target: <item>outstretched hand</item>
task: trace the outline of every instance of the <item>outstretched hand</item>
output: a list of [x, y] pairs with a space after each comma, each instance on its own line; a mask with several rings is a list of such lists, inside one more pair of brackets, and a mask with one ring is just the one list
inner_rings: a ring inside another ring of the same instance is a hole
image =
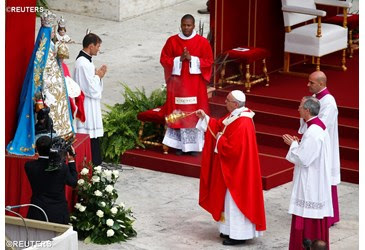
[[195, 112], [197, 116], [201, 119], [205, 118], [206, 114], [205, 114], [204, 110], [200, 109]]

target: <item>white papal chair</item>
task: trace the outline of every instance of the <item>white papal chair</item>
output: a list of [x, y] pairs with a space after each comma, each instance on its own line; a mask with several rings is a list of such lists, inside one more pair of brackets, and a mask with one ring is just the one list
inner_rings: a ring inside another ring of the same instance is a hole
[[[329, 0], [282, 0], [282, 8], [284, 19], [285, 31], [284, 58], [284, 67], [283, 71], [286, 73], [290, 73], [290, 53], [298, 54], [312, 57], [312, 63], [316, 63], [316, 70], [320, 71], [320, 58], [325, 55], [342, 50], [341, 67], [343, 71], [346, 71], [346, 63], [347, 33], [347, 11], [350, 6], [351, 8], [351, 3], [347, 1]], [[344, 21], [342, 26], [333, 24], [323, 23], [321, 22], [321, 18], [326, 16], [326, 12], [316, 8], [316, 4], [325, 5], [343, 8]]]

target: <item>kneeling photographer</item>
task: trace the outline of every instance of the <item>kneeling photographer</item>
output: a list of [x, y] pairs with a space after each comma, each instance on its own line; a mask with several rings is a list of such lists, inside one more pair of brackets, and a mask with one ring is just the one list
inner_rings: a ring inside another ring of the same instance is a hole
[[[65, 195], [65, 184], [75, 188], [77, 184], [77, 173], [74, 158], [74, 150], [72, 146], [60, 138], [54, 138], [53, 140], [47, 136], [41, 136], [36, 142], [36, 146], [39, 156], [37, 160], [27, 162], [25, 165], [25, 170], [32, 189], [32, 194], [31, 203], [41, 207], [46, 213], [50, 222], [65, 224], [69, 224], [69, 217], [68, 204]], [[30, 206], [27, 217], [31, 219], [46, 221], [44, 214], [38, 209]], [[68, 162], [67, 166], [65, 162], [67, 156]]]

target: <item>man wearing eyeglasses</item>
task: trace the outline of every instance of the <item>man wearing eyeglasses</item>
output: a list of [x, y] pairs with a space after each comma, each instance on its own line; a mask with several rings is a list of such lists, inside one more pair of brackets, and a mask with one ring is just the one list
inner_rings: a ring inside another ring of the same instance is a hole
[[289, 245], [289, 250], [302, 249], [302, 243], [304, 238], [312, 240], [319, 239], [324, 241], [329, 245], [329, 238], [328, 217], [333, 216], [333, 212], [331, 190], [331, 163], [332, 157], [330, 143], [330, 138], [326, 126], [318, 116], [320, 105], [319, 101], [313, 97], [304, 97], [302, 100], [298, 109], [300, 116], [307, 124], [307, 129], [300, 142], [296, 137], [287, 134], [283, 135], [283, 139], [286, 144], [290, 146], [286, 159], [294, 164], [293, 185], [289, 208], [289, 213], [292, 214], [292, 220]]
[[223, 238], [223, 245], [233, 245], [244, 244], [245, 240], [261, 236], [266, 229], [266, 224], [264, 203], [259, 158], [254, 125], [253, 120], [254, 112], [245, 107], [246, 98], [244, 93], [238, 90], [234, 90], [227, 95], [226, 102], [226, 107], [229, 113], [220, 119], [210, 118], [203, 110], [199, 110], [195, 113], [200, 118], [197, 125], [198, 129], [205, 132], [205, 142], [202, 155], [200, 182], [199, 204], [211, 214], [215, 220], [219, 222], [220, 237]]
[[[310, 93], [319, 100], [321, 107], [318, 116], [323, 122], [326, 126], [330, 136], [330, 140], [332, 155], [332, 168], [331, 172], [332, 176], [331, 181], [332, 199], [334, 212], [334, 216], [328, 221], [330, 227], [331, 226], [340, 221], [339, 212], [339, 206], [338, 202], [337, 185], [341, 182], [340, 169], [339, 142], [338, 131], [338, 111], [336, 102], [334, 97], [330, 93], [327, 87], [327, 78], [323, 71], [314, 71], [309, 77], [307, 85]], [[298, 132], [303, 135], [307, 129], [307, 125], [302, 118], [300, 120], [300, 127]]]

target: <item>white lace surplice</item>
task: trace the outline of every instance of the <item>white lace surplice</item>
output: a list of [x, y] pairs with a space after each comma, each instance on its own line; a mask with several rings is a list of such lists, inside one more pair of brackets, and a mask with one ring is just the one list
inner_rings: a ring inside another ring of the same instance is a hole
[[184, 152], [190, 152], [192, 151], [197, 152], [201, 152], [204, 144], [204, 133], [201, 131], [195, 128], [190, 128], [175, 129], [167, 128], [163, 141], [163, 145], [164, 144], [172, 148], [180, 149]]
[[304, 134], [299, 145], [295, 140], [292, 144], [287, 154], [286, 159], [295, 164], [293, 179], [293, 187], [289, 209], [289, 213], [299, 216], [307, 218], [321, 219], [324, 217], [329, 217], [333, 216], [331, 189], [331, 168], [332, 164], [331, 149], [329, 134], [320, 127], [316, 125], [311, 125]]

